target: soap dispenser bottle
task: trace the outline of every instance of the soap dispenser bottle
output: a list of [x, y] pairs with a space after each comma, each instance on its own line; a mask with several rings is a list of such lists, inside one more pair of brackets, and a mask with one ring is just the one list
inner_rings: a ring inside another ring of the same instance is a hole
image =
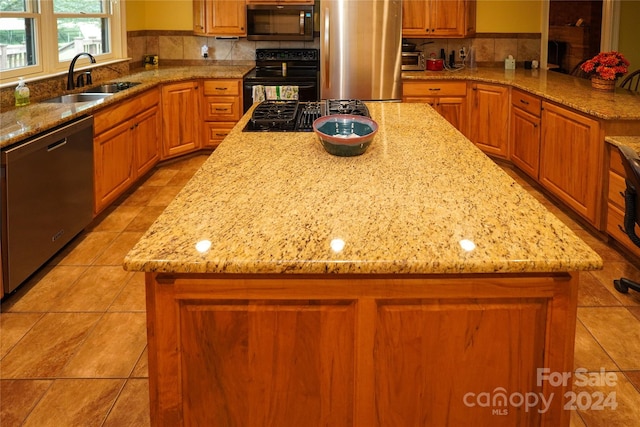
[[30, 90], [26, 85], [23, 78], [19, 78], [19, 83], [15, 90], [15, 106], [19, 107], [28, 105], [30, 102]]

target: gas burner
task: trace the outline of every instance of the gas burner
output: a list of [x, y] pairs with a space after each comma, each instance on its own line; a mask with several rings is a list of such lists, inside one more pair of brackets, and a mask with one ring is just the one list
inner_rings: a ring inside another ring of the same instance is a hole
[[313, 131], [313, 122], [318, 118], [322, 117], [325, 113], [325, 104], [321, 102], [317, 101], [307, 102], [303, 104], [298, 117], [296, 124], [296, 129], [299, 131]]
[[257, 106], [252, 116], [252, 121], [257, 124], [262, 123], [276, 123], [291, 122], [295, 119], [298, 106], [298, 101], [292, 101], [264, 101]]
[[366, 106], [362, 101], [358, 100], [342, 100], [330, 99], [326, 101], [327, 103], [327, 114], [349, 114], [354, 115], [369, 116], [368, 108]]

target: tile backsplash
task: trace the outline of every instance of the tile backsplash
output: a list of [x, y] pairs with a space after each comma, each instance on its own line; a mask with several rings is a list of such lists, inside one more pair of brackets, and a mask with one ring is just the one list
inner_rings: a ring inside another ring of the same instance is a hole
[[[98, 83], [116, 78], [142, 66], [144, 55], [149, 54], [159, 55], [159, 66], [194, 65], [203, 65], [229, 61], [233, 64], [250, 64], [254, 62], [256, 48], [319, 48], [320, 44], [318, 36], [311, 42], [261, 42], [249, 41], [245, 38], [235, 39], [219, 39], [215, 37], [197, 36], [188, 31], [168, 31], [146, 30], [127, 33], [128, 55], [130, 61], [98, 67], [93, 70], [93, 83]], [[540, 60], [540, 33], [515, 34], [493, 33], [483, 33], [468, 39], [408, 39], [428, 56], [433, 53], [439, 58], [441, 49], [445, 50], [447, 57], [453, 51], [458, 52], [461, 47], [475, 47], [478, 66], [495, 67], [504, 66], [504, 59], [511, 54], [516, 60], [516, 68], [521, 68], [525, 60]], [[31, 101], [36, 102], [65, 92], [66, 76], [56, 76], [37, 80], [29, 80], [28, 85], [31, 91]], [[15, 87], [5, 87], [0, 90], [0, 110], [13, 108]], [[209, 48], [208, 59], [203, 59], [201, 55], [201, 47], [206, 44]]]

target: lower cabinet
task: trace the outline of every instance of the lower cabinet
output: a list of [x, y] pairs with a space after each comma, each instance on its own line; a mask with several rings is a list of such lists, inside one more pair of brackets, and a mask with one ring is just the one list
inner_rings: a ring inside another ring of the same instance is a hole
[[403, 82], [403, 102], [417, 102], [428, 103], [441, 115], [455, 127], [466, 135], [466, 118], [467, 114], [466, 103], [467, 82], [447, 82], [435, 80], [433, 81], [407, 81]]
[[204, 80], [202, 84], [202, 117], [204, 125], [204, 133], [202, 143], [203, 148], [215, 148], [228, 134], [242, 116], [242, 80], [238, 79], [212, 79], [210, 80]]
[[510, 129], [510, 150], [512, 163], [530, 176], [537, 180], [539, 175], [540, 139], [541, 131], [541, 99], [516, 89], [512, 89], [511, 100]]
[[[617, 148], [611, 144], [607, 144], [610, 159], [609, 163], [608, 186], [607, 211], [606, 232], [633, 254], [640, 257], [640, 248], [632, 242], [624, 230], [624, 220], [625, 202], [623, 194], [626, 187], [626, 173], [624, 169], [622, 156]], [[635, 230], [637, 235], [640, 235], [640, 228], [636, 223]]]
[[200, 137], [199, 82], [195, 81], [180, 82], [162, 86], [162, 107], [163, 111], [162, 128], [162, 160], [188, 153], [201, 148]]
[[119, 196], [139, 177], [151, 169], [159, 161], [160, 145], [160, 131], [161, 119], [159, 107], [160, 96], [157, 89], [153, 89], [129, 100], [112, 107], [94, 113], [94, 214], [98, 214], [113, 202]]
[[600, 207], [602, 183], [603, 142], [600, 137], [600, 126], [598, 121], [589, 117], [544, 101], [542, 108], [542, 135], [540, 151], [540, 163], [539, 182], [547, 189], [593, 225], [598, 227], [601, 213]]
[[469, 102], [470, 114], [468, 133], [468, 138], [485, 153], [505, 159], [509, 157], [509, 89], [503, 86], [483, 83], [472, 83]]

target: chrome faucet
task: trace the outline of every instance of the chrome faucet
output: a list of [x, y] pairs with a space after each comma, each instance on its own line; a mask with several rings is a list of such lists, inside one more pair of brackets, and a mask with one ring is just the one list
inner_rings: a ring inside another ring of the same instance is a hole
[[90, 59], [91, 63], [96, 63], [96, 61], [94, 57], [89, 53], [85, 52], [81, 52], [74, 57], [71, 62], [70, 65], [68, 73], [67, 86], [67, 90], [73, 90], [75, 86], [74, 85], [73, 77], [75, 64], [78, 58], [84, 55], [88, 56]]

